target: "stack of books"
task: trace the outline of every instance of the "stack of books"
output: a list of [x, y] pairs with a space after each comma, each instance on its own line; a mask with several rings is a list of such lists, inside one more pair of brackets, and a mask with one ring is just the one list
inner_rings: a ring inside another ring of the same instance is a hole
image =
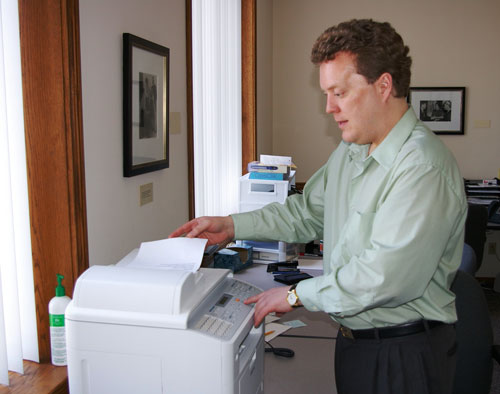
[[249, 179], [274, 180], [288, 180], [290, 175], [291, 166], [284, 164], [264, 164], [257, 161], [253, 161], [248, 164]]

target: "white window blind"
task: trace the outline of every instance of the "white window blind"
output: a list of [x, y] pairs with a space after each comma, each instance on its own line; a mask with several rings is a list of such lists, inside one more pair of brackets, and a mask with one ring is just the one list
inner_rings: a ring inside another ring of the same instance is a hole
[[38, 361], [38, 350], [31, 250], [26, 164], [22, 96], [18, 6], [17, 0], [0, 0], [0, 191], [0, 358], [0, 384], [8, 385], [8, 370], [23, 374], [23, 359]]
[[238, 184], [241, 171], [241, 0], [192, 0], [192, 52], [193, 74], [193, 107], [195, 216], [214, 215], [225, 215], [237, 212], [238, 206]]

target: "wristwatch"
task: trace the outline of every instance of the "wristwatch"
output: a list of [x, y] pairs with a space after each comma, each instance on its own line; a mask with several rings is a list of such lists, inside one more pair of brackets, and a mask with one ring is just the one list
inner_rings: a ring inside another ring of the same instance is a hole
[[297, 284], [293, 284], [288, 291], [287, 300], [287, 301], [292, 307], [296, 307], [299, 306], [299, 298], [296, 292], [296, 288]]

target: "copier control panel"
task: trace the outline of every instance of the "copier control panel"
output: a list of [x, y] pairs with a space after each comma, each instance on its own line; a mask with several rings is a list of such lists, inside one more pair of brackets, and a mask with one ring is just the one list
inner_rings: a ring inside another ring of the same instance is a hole
[[226, 278], [225, 283], [220, 289], [220, 291], [215, 294], [201, 306], [200, 310], [196, 311], [189, 326], [198, 331], [224, 339], [230, 339], [236, 330], [249, 313], [253, 313], [252, 307], [244, 304], [244, 300], [251, 296], [258, 294], [260, 290], [254, 286], [241, 281], [230, 278]]

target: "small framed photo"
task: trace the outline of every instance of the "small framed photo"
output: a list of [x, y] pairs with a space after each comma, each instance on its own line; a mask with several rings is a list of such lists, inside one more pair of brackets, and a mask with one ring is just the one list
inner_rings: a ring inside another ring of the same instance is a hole
[[128, 33], [123, 33], [123, 105], [124, 149], [124, 176], [129, 177], [169, 167], [169, 57], [169, 48], [164, 47]]
[[455, 135], [464, 134], [465, 91], [465, 87], [410, 87], [408, 98], [408, 102], [413, 108], [418, 118], [422, 121], [433, 131], [437, 134], [450, 134]]

